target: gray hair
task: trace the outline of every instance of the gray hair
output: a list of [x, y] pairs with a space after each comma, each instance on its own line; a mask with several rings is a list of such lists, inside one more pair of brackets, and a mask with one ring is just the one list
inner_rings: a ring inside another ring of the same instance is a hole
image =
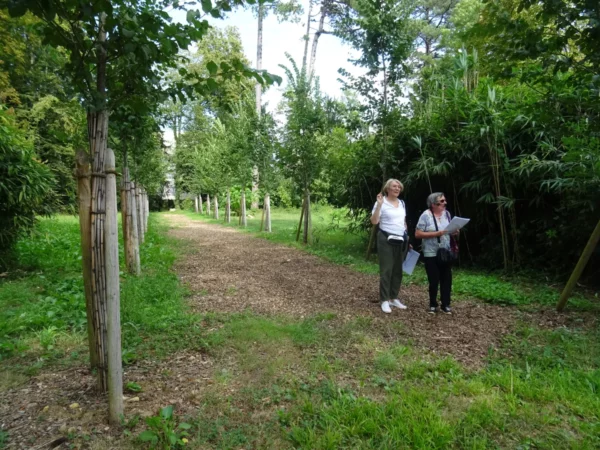
[[436, 204], [441, 197], [445, 196], [446, 195], [442, 192], [431, 193], [427, 198], [426, 203], [427, 203], [427, 207], [430, 208], [435, 204]]

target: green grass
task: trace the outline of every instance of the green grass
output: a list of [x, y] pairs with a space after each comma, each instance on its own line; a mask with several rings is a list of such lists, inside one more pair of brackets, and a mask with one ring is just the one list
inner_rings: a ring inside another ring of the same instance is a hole
[[[306, 246], [296, 241], [296, 235], [300, 214], [300, 209], [272, 208], [272, 233], [260, 233], [261, 211], [251, 211], [246, 229], [239, 226], [237, 217], [233, 217], [231, 225], [190, 211], [177, 211], [176, 214], [183, 214], [194, 220], [200, 220], [236, 228], [268, 240], [298, 248], [326, 259], [336, 264], [348, 266], [357, 271], [374, 274], [378, 274], [378, 266], [376, 256], [372, 256], [370, 261], [365, 261], [365, 250], [369, 239], [366, 233], [351, 233], [347, 231], [349, 223], [346, 210], [318, 205], [314, 209], [312, 215], [314, 242], [312, 246]], [[557, 303], [560, 295], [559, 287], [550, 286], [542, 281], [524, 277], [506, 276], [500, 273], [486, 273], [468, 269], [454, 268], [453, 293], [455, 299], [476, 298], [492, 304], [507, 305], [543, 305], [552, 306]], [[598, 292], [593, 298], [576, 292], [568, 302], [573, 308], [581, 310], [598, 310]], [[411, 276], [405, 276], [403, 283], [425, 285], [427, 280], [423, 265], [419, 264]], [[224, 212], [220, 212], [220, 217], [224, 217]]]
[[493, 354], [484, 368], [474, 371], [465, 368], [451, 358], [442, 358], [424, 354], [394, 336], [392, 329], [378, 329], [362, 319], [344, 323], [333, 317], [316, 317], [294, 321], [287, 318], [268, 318], [239, 314], [211, 319], [219, 324], [209, 347], [215, 361], [214, 382], [204, 394], [204, 404], [198, 416], [185, 420], [194, 422], [193, 448], [294, 448], [317, 449], [360, 448], [368, 449], [391, 448], [421, 449], [440, 448], [597, 448], [600, 444], [600, 333], [598, 329], [571, 329], [543, 330], [524, 324], [512, 335], [508, 335], [499, 351]]
[[[0, 282], [0, 309], [4, 312], [0, 317], [0, 358], [15, 366], [35, 367], [51, 362], [65, 362], [65, 356], [71, 356], [75, 360], [87, 357], [85, 303], [81, 270], [79, 227], [77, 217], [61, 216], [56, 218], [42, 220], [32, 236], [18, 242], [16, 250], [19, 269], [10, 273], [7, 280]], [[166, 237], [165, 227], [157, 216], [151, 214], [149, 230], [141, 251], [142, 275], [138, 277], [128, 275], [123, 268], [121, 274], [121, 294], [123, 346], [123, 359], [127, 364], [141, 355], [162, 357], [183, 346], [203, 346], [200, 334], [199, 317], [188, 314], [184, 299], [187, 292], [170, 269], [182, 247], [179, 243]]]
[[[432, 355], [412, 346], [400, 332], [404, 325], [396, 320], [375, 324], [372, 318], [359, 317], [349, 320], [328, 313], [306, 318], [266, 317], [250, 313], [193, 315], [187, 308], [185, 289], [171, 269], [177, 255], [188, 251], [182, 244], [167, 237], [162, 217], [153, 214], [142, 253], [142, 276], [135, 277], [122, 273], [122, 321], [125, 362], [168, 357], [181, 348], [201, 349], [210, 359], [210, 382], [202, 386], [202, 403], [196, 416], [175, 418], [191, 424], [188, 448], [238, 449], [242, 448], [369, 449], [556, 448], [589, 449], [600, 447], [600, 331], [597, 323], [575, 322], [575, 326], [543, 330], [530, 323], [522, 323], [478, 370], [466, 368], [452, 358]], [[3, 359], [0, 363], [0, 391], [26, 382], [29, 376], [41, 370], [50, 371], [63, 364], [86, 364], [87, 355], [77, 219], [69, 217], [42, 220], [34, 235], [18, 243], [19, 267], [0, 282], [0, 343]], [[513, 282], [496, 276], [456, 270], [456, 295], [476, 296], [490, 302], [511, 305], [553, 303], [556, 293], [549, 287]], [[348, 248], [356, 261], [362, 257], [361, 237], [343, 233], [338, 227], [327, 228], [329, 213], [323, 212], [321, 238], [310, 251], [319, 252], [333, 261]], [[292, 233], [297, 211], [287, 211], [280, 217], [276, 210], [274, 225], [289, 223], [291, 230], [275, 232], [267, 238], [294, 246]], [[376, 270], [375, 263], [340, 261], [361, 270]], [[124, 448], [140, 447], [131, 436], [120, 437]], [[10, 437], [0, 430], [0, 447]], [[411, 282], [423, 283], [424, 276], [417, 274]]]

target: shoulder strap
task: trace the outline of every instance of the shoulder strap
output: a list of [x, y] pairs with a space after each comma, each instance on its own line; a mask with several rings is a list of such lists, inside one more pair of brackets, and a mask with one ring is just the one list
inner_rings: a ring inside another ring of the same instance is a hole
[[[437, 221], [434, 214], [432, 210], [430, 210], [431, 214], [436, 230], [437, 231], [439, 231]], [[437, 236], [437, 240], [439, 245], [441, 244], [441, 240], [439, 236]]]

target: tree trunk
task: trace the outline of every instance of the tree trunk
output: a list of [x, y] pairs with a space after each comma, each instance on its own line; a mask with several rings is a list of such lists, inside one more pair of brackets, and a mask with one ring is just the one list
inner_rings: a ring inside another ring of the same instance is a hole
[[107, 380], [106, 313], [106, 278], [104, 232], [105, 222], [106, 180], [104, 172], [104, 162], [106, 150], [108, 123], [108, 115], [106, 111], [99, 111], [94, 113], [90, 113], [88, 117], [88, 124], [90, 131], [90, 143], [93, 156], [91, 219], [92, 271], [93, 315], [96, 350], [98, 356], [95, 369], [98, 375], [98, 388], [100, 392], [107, 392]]
[[123, 413], [123, 397], [121, 347], [120, 306], [119, 277], [119, 255], [117, 213], [117, 197], [115, 159], [112, 149], [107, 149], [105, 169], [106, 177], [106, 211], [105, 240], [107, 311], [107, 318], [108, 378], [107, 382], [108, 386], [109, 420], [111, 424], [116, 425], [120, 423], [120, 419]]
[[198, 196], [195, 196], [195, 213], [198, 213], [199, 211], [198, 200]]
[[312, 225], [311, 221], [310, 202], [310, 192], [306, 189], [305, 198], [306, 198], [305, 205], [304, 223], [303, 242], [305, 244], [312, 244]]
[[227, 193], [226, 202], [225, 221], [226, 223], [230, 223], [231, 221], [231, 204], [230, 195], [230, 191], [228, 188]]
[[307, 19], [306, 29], [306, 33], [304, 37], [305, 41], [305, 45], [303, 55], [302, 67], [301, 70], [306, 71], [307, 69], [307, 62], [308, 50], [310, 38], [310, 26], [312, 14], [313, 2], [309, 2], [309, 7]]
[[204, 214], [204, 210], [202, 198], [201, 193], [199, 196], [198, 202], [199, 200], [200, 213], [203, 214]]
[[269, 233], [272, 231], [271, 226], [271, 217], [270, 200], [270, 196], [268, 192], [265, 196], [264, 204], [263, 208], [265, 209], [265, 226], [264, 230]]
[[303, 200], [301, 208], [301, 214], [297, 231], [296, 240], [297, 241], [299, 241], [300, 231], [301, 233], [302, 227], [303, 219], [305, 211], [306, 198], [303, 198]]
[[82, 150], [78, 150], [76, 157], [76, 173], [78, 184], [79, 215], [82, 259], [84, 290], [86, 303], [88, 340], [90, 355], [90, 364], [92, 369], [96, 368], [99, 360], [98, 349], [96, 342], [96, 333], [94, 332], [92, 282], [91, 241], [91, 201], [90, 178], [90, 164], [88, 154]]
[[218, 199], [218, 195], [215, 195], [214, 198], [214, 218], [217, 220], [219, 220], [219, 210]]
[[[257, 42], [257, 53], [256, 70], [262, 70], [263, 35], [264, 5], [260, 1], [258, 4], [258, 19]], [[258, 166], [254, 165], [252, 171], [253, 179], [251, 192], [252, 198], [251, 209], [258, 209], [258, 194], [259, 172]], [[260, 83], [256, 83], [255, 88], [256, 113], [258, 118], [261, 116], [262, 87]]]
[[313, 77], [314, 74], [316, 58], [318, 42], [324, 30], [324, 22], [326, 17], [327, 7], [327, 0], [324, 0], [321, 5], [321, 14], [318, 28], [314, 35], [312, 44], [310, 62], [308, 74], [309, 75], [309, 79]]
[[211, 213], [211, 209], [210, 194], [207, 194], [207, 201], [206, 199], [207, 207], [207, 214], [210, 218]]
[[132, 184], [129, 178], [129, 169], [124, 166], [123, 173], [123, 184], [122, 209], [124, 245], [124, 251], [127, 269], [129, 273], [139, 275], [140, 271], [139, 248], [137, 230], [137, 218], [135, 201], [132, 198]]
[[96, 91], [99, 108], [93, 112], [88, 112], [88, 137], [92, 159], [92, 169], [91, 190], [92, 194], [91, 205], [91, 259], [92, 281], [92, 308], [93, 316], [92, 320], [94, 329], [97, 358], [95, 368], [98, 375], [97, 386], [100, 392], [107, 392], [107, 382], [106, 311], [106, 283], [104, 234], [106, 182], [104, 170], [108, 134], [108, 112], [106, 108], [106, 68], [107, 58], [104, 43], [106, 39], [106, 32], [104, 28], [106, 14], [102, 13], [100, 17], [100, 25], [96, 48], [97, 54], [96, 77]]
[[386, 63], [385, 65], [385, 60], [382, 56], [383, 68], [383, 84], [384, 106], [384, 112], [382, 132], [383, 136], [383, 149], [381, 161], [381, 165], [383, 169], [382, 174], [382, 182], [385, 183], [387, 179], [387, 129], [388, 107], [388, 87], [387, 83], [388, 81]]
[[265, 207], [263, 204], [261, 219], [260, 227], [259, 231], [262, 232], [263, 230], [265, 214]]
[[132, 256], [132, 265], [129, 269], [130, 272], [138, 276], [141, 272], [139, 243], [138, 228], [138, 211], [135, 193], [136, 189], [135, 184], [129, 179], [129, 172], [127, 169], [127, 210], [128, 216], [127, 220], [128, 226], [128, 233], [130, 241], [130, 252]]
[[364, 259], [369, 260], [375, 239], [378, 227], [377, 225], [373, 225], [371, 231], [369, 240], [366, 255]]
[[240, 213], [241, 224], [243, 227], [247, 227], [246, 209], [245, 188], [245, 186], [242, 190], [241, 194]]

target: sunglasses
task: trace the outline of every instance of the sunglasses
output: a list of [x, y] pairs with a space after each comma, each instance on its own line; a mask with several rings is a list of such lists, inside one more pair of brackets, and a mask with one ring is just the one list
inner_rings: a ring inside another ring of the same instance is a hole
[[445, 204], [448, 202], [445, 200], [440, 200], [440, 201], [436, 203], [436, 205]]

